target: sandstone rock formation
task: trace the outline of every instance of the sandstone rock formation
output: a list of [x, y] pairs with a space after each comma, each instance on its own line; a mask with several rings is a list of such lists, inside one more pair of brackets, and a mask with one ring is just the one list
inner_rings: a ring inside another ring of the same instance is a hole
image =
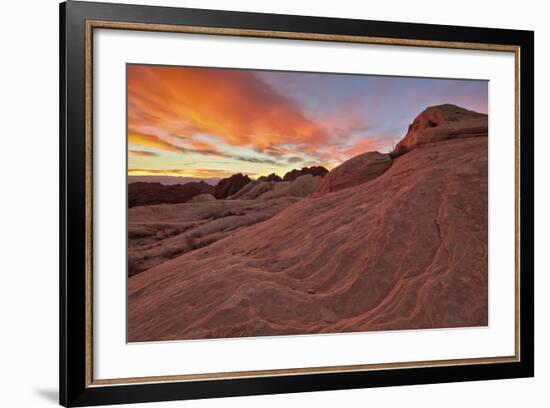
[[278, 182], [272, 181], [261, 181], [253, 180], [236, 193], [227, 198], [231, 200], [238, 199], [250, 200], [257, 199], [270, 199], [282, 197], [305, 197], [317, 191], [321, 183], [321, 177], [315, 177], [309, 174], [297, 178], [292, 181], [282, 181]]
[[270, 199], [282, 197], [305, 197], [317, 191], [321, 183], [321, 177], [315, 177], [309, 173], [296, 178], [295, 180], [288, 182], [282, 182], [273, 184], [272, 189], [258, 196], [259, 199]]
[[277, 182], [271, 181], [272, 182], [252, 180], [251, 182], [246, 185], [236, 193], [227, 198], [232, 200], [239, 199], [251, 200], [256, 199], [263, 194], [272, 190]]
[[183, 203], [189, 201], [195, 196], [200, 194], [209, 193], [213, 190], [212, 186], [202, 181], [200, 182], [192, 182], [184, 184], [164, 185], [160, 183], [137, 182], [128, 184], [128, 207], [142, 206], [166, 203]]
[[299, 198], [287, 197], [268, 201], [260, 200], [217, 200], [212, 195], [210, 200], [191, 201], [183, 204], [135, 207], [129, 210], [128, 219], [128, 276], [133, 276], [178, 256], [197, 249], [206, 247], [211, 244], [234, 233], [238, 230], [268, 219], [293, 203], [297, 202]]
[[399, 156], [419, 146], [429, 143], [458, 138], [465, 138], [483, 136], [487, 136], [488, 132], [488, 116], [477, 112], [472, 111], [450, 104], [446, 104], [428, 108], [415, 118], [414, 122], [409, 127], [407, 134], [397, 145], [391, 155], [393, 158]]
[[392, 164], [392, 160], [388, 154], [383, 154], [375, 151], [361, 154], [343, 163], [326, 174], [323, 179], [319, 191], [320, 195], [322, 195], [347, 188], [367, 182], [383, 174]]
[[230, 176], [229, 178], [225, 178], [219, 181], [215, 187], [212, 193], [217, 199], [223, 199], [236, 193], [243, 187], [251, 181], [249, 177], [240, 173]]
[[[485, 119], [443, 106], [441, 115], [430, 112], [410, 130], [391, 166], [376, 178], [317, 198], [301, 199], [265, 221], [239, 230], [207, 247], [194, 250], [157, 265], [128, 280], [128, 337], [130, 341], [166, 340], [382, 330], [485, 326], [488, 321], [488, 277], [487, 272], [488, 230], [488, 144], [482, 126]], [[429, 132], [423, 130], [442, 126], [449, 133]], [[265, 203], [270, 207], [273, 200], [254, 200], [247, 203]]]

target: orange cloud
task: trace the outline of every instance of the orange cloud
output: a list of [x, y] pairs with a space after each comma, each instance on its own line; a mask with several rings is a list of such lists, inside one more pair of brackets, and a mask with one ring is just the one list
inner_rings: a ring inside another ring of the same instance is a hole
[[157, 136], [132, 132], [128, 134], [128, 144], [135, 145], [150, 148], [164, 150], [174, 152], [181, 153], [185, 152], [185, 150], [165, 141]]
[[382, 148], [383, 144], [380, 139], [372, 138], [365, 138], [358, 141], [355, 145], [348, 149], [343, 152], [345, 157], [351, 158], [355, 156], [366, 152], [378, 150]]
[[[200, 169], [193, 169], [192, 171], [193, 177], [200, 178], [222, 178], [229, 177], [236, 172], [231, 170], [209, 169], [204, 169], [198, 168]], [[240, 172], [241, 174], [251, 176], [256, 176], [258, 173], [250, 172]]]
[[[192, 153], [212, 157], [228, 159], [224, 163], [234, 160], [241, 162], [241, 166], [230, 166], [242, 172], [249, 170], [261, 173], [286, 172], [289, 166], [321, 165], [331, 168], [358, 154], [382, 148], [381, 141], [375, 138], [363, 138], [350, 147], [350, 142], [370, 130], [362, 119], [348, 109], [340, 109], [331, 115], [318, 113], [312, 117], [305, 115], [299, 105], [263, 80], [253, 71], [228, 69], [132, 65], [128, 69], [128, 139], [131, 150], [129, 156], [146, 158], [144, 151], [150, 149], [182, 154]], [[194, 161], [194, 165], [203, 169], [169, 170], [135, 170], [134, 174], [149, 174], [197, 177], [226, 177], [235, 172], [215, 169], [209, 174], [208, 159], [199, 158]], [[156, 158], [155, 166], [161, 162]]]
[[[235, 171], [222, 169], [202, 169], [197, 169], [128, 169], [128, 176], [160, 176], [183, 177], [206, 178], [221, 178], [228, 177], [236, 173]], [[251, 176], [257, 175], [257, 173], [247, 172], [240, 172], [243, 174]]]
[[[227, 158], [249, 163], [264, 164], [269, 164], [279, 166], [283, 164], [268, 158], [258, 158], [232, 154], [227, 154], [214, 150], [209, 144], [200, 143], [196, 146], [203, 147], [208, 147], [211, 149], [197, 149], [178, 146], [156, 136], [152, 135], [136, 133], [128, 133], [128, 141], [130, 145], [136, 145], [144, 147], [162, 150], [170, 152], [181, 153], [196, 153], [210, 156]], [[133, 157], [145, 157], [144, 152], [130, 150], [128, 154]]]
[[[144, 66], [128, 66], [128, 125], [130, 133], [153, 133], [159, 136], [165, 135], [178, 136], [186, 138], [198, 133], [213, 135], [221, 138], [225, 143], [235, 146], [248, 146], [261, 150], [282, 144], [324, 145], [328, 139], [326, 132], [318, 125], [303, 114], [296, 103], [282, 95], [256, 77], [252, 71], [221, 69]], [[154, 132], [144, 132], [144, 129], [154, 129]]]
[[184, 176], [188, 175], [188, 171], [181, 169], [128, 169], [128, 175], [134, 176], [149, 175], [157, 175], [162, 176], [166, 175], [175, 176]]

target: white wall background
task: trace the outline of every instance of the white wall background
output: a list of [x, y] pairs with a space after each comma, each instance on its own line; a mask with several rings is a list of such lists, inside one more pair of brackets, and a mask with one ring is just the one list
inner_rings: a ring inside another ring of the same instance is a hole
[[[1, 6], [0, 43], [0, 184], [2, 188], [0, 198], [0, 384], [0, 407], [44, 407], [57, 405], [58, 357], [58, 244], [58, 0], [27, 0], [23, 2], [3, 2]], [[550, 172], [549, 161], [546, 157], [550, 144], [544, 119], [550, 106], [546, 94], [549, 90], [550, 55], [548, 51], [550, 34], [545, 3], [536, 0], [485, 2], [468, 0], [447, 4], [437, 0], [362, 2], [354, 0], [322, 1], [279, 0], [275, 1], [233, 0], [229, 3], [222, 0], [158, 0], [136, 1], [142, 3], [221, 9], [431, 23], [527, 29], [536, 30], [536, 101], [536, 222], [536, 379], [530, 379], [384, 388], [380, 389], [311, 393], [141, 405], [149, 407], [248, 407], [355, 406], [462, 407], [466, 406], [533, 407], [548, 407], [550, 376], [550, 331], [547, 314], [550, 310], [550, 297], [546, 293], [550, 287], [549, 263], [545, 255], [548, 239], [550, 196], [547, 179]]]

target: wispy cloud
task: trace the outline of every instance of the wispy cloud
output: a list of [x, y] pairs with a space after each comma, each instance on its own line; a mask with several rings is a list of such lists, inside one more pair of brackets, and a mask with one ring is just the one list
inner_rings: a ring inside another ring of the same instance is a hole
[[263, 174], [272, 172], [283, 173], [298, 165], [303, 166], [313, 163], [331, 168], [356, 155], [372, 150], [387, 151], [395, 141], [404, 136], [407, 126], [426, 106], [442, 103], [455, 103], [471, 109], [487, 111], [487, 83], [479, 81], [441, 80], [426, 78], [383, 77], [360, 75], [341, 75], [207, 68], [130, 65], [128, 69], [128, 133], [130, 164], [154, 168], [186, 166], [191, 162], [197, 169], [208, 170], [207, 166], [217, 166], [232, 174], [238, 171]]
[[[214, 178], [219, 178], [228, 177], [236, 173], [230, 170], [210, 169], [203, 169], [199, 168], [193, 170], [193, 177]], [[254, 172], [240, 172], [244, 175], [253, 176], [257, 176], [258, 174]]]
[[206, 133], [218, 136], [226, 143], [236, 146], [250, 146], [264, 148], [274, 145], [291, 142], [297, 143], [320, 144], [327, 142], [327, 134], [316, 123], [305, 116], [297, 104], [262, 81], [251, 71], [196, 68], [189, 68], [146, 66], [129, 66], [128, 71], [128, 123], [130, 132], [139, 131], [140, 127], [154, 125], [162, 131], [170, 134], [188, 137], [196, 133]]
[[[210, 145], [204, 143], [198, 144], [194, 144], [203, 148], [201, 149], [189, 148], [175, 144], [156, 136], [152, 135], [136, 133], [128, 133], [128, 140], [130, 145], [161, 150], [174, 153], [192, 153], [201, 154], [207, 156], [221, 157], [251, 163], [261, 163], [279, 166], [284, 164], [268, 158], [264, 158], [250, 157], [226, 153], [212, 149], [214, 148], [204, 148]], [[138, 157], [155, 156], [155, 153], [142, 151], [130, 150], [129, 155], [133, 157]]]
[[299, 163], [304, 161], [304, 159], [300, 157], [296, 156], [291, 157], [287, 158], [287, 162], [290, 163]]
[[158, 137], [153, 135], [131, 132], [128, 135], [128, 142], [131, 146], [135, 146], [149, 148], [157, 149], [171, 152], [182, 153], [186, 153], [187, 150], [176, 146]]
[[387, 141], [381, 138], [367, 138], [358, 140], [355, 144], [349, 147], [342, 150], [342, 157], [353, 157], [360, 154], [371, 151], [377, 151], [381, 150], [386, 147]]
[[[142, 176], [151, 175], [160, 176], [183, 177], [206, 178], [221, 178], [228, 177], [236, 173], [235, 171], [222, 169], [204, 169], [200, 168], [196, 169], [138, 169], [134, 168], [128, 170], [128, 175], [133, 176]], [[258, 173], [250, 172], [240, 172], [243, 174], [250, 176], [256, 176]]]
[[154, 157], [158, 156], [156, 153], [148, 151], [134, 150], [129, 150], [127, 154], [131, 157], [143, 158]]
[[[365, 130], [367, 126], [355, 117], [347, 117], [346, 112], [341, 110], [332, 117], [324, 116], [321, 120], [308, 116], [296, 101], [264, 81], [253, 71], [220, 69], [153, 66], [129, 66], [128, 71], [128, 116], [129, 142], [135, 149], [146, 148], [181, 154], [193, 153], [205, 156], [219, 157], [251, 164], [283, 167], [308, 160], [329, 163], [341, 160], [342, 152], [333, 148], [327, 148], [347, 136]], [[245, 149], [256, 151], [256, 155], [246, 154]]]

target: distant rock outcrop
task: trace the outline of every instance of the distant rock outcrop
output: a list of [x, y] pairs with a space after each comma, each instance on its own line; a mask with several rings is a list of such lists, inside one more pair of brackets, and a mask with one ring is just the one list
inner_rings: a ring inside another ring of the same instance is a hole
[[127, 180], [128, 180], [128, 184], [140, 182], [153, 183], [159, 183], [164, 185], [185, 184], [192, 182], [198, 182], [202, 181], [210, 185], [215, 186], [219, 182], [220, 178], [204, 178], [188, 177], [172, 176], [150, 175], [128, 175]]
[[261, 181], [253, 180], [235, 194], [227, 198], [231, 200], [238, 200], [273, 199], [283, 197], [305, 197], [317, 191], [321, 183], [322, 178], [307, 174], [297, 178], [292, 181]]
[[274, 183], [271, 190], [262, 194], [257, 198], [261, 199], [270, 199], [282, 197], [305, 197], [317, 191], [318, 191], [322, 178], [320, 177], [315, 177], [310, 174], [307, 174], [300, 176], [293, 181], [287, 182]]
[[228, 178], [225, 178], [219, 181], [215, 187], [212, 194], [218, 199], [223, 199], [228, 197], [238, 192], [242, 188], [249, 183], [250, 183], [251, 179], [246, 175], [239, 173], [233, 175]]
[[191, 200], [191, 202], [203, 202], [214, 201], [217, 199], [211, 194], [200, 194], [196, 196], [194, 196]]
[[313, 176], [318, 176], [322, 177], [329, 172], [327, 169], [321, 166], [314, 166], [310, 167], [305, 167], [299, 170], [298, 169], [294, 169], [284, 175], [283, 181], [292, 181], [303, 175], [309, 174]]
[[389, 156], [389, 154], [385, 154], [374, 151], [361, 154], [343, 163], [329, 172], [323, 179], [318, 194], [323, 195], [331, 192], [340, 190], [367, 182], [383, 174], [392, 164], [392, 160]]
[[128, 184], [128, 207], [143, 206], [147, 205], [184, 203], [190, 200], [194, 197], [200, 194], [210, 193], [213, 189], [212, 185], [202, 182], [192, 182], [184, 184], [166, 185], [160, 183], [138, 182]]
[[267, 176], [262, 176], [257, 179], [258, 181], [267, 182], [278, 182], [282, 181], [282, 178], [276, 174], [274, 173], [272, 173]]
[[251, 180], [251, 182], [246, 185], [235, 194], [226, 198], [233, 200], [238, 199], [248, 200], [252, 200], [257, 198], [261, 195], [267, 192], [272, 190], [276, 182], [272, 181], [268, 182], [264, 181]]
[[391, 157], [397, 157], [419, 146], [429, 143], [450, 139], [476, 137], [479, 136], [487, 136], [488, 132], [488, 116], [484, 114], [472, 111], [450, 104], [443, 104], [445, 105], [433, 106], [428, 108], [418, 115], [409, 127], [407, 134], [397, 145], [394, 150], [390, 154]]

